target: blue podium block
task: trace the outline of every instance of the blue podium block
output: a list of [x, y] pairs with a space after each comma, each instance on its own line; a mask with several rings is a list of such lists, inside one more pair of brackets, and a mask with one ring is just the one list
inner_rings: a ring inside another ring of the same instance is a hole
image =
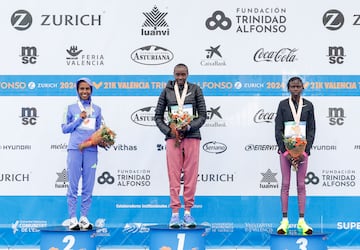
[[194, 228], [187, 228], [183, 227], [176, 229], [170, 228], [166, 225], [149, 226], [150, 230], [150, 243], [149, 250], [188, 250], [192, 249], [201, 250], [205, 250], [205, 231], [207, 227], [203, 226], [198, 226]]
[[96, 240], [95, 242], [96, 231], [95, 229], [89, 230], [80, 230], [76, 231], [74, 230], [70, 230], [66, 227], [62, 226], [58, 226], [54, 227], [46, 227], [40, 229], [40, 250], [68, 249], [75, 250], [96, 250]]
[[270, 250], [297, 250], [301, 249], [312, 250], [328, 250], [326, 242], [327, 238], [327, 234], [314, 234], [310, 235], [290, 234], [286, 235], [274, 234], [270, 234]]

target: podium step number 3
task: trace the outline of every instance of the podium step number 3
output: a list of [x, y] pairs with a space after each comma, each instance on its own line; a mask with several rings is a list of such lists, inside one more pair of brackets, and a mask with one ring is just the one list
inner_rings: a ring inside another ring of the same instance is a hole
[[327, 250], [327, 243], [326, 245], [327, 235], [325, 234], [300, 235], [293, 234], [295, 235], [285, 235], [271, 234], [270, 243], [270, 250]]

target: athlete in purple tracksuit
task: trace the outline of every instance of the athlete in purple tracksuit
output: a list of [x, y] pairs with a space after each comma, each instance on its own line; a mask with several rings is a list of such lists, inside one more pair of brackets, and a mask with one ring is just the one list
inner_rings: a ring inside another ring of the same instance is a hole
[[[79, 149], [79, 144], [89, 138], [96, 130], [100, 128], [102, 121], [101, 108], [92, 103], [91, 96], [93, 88], [92, 82], [87, 78], [81, 78], [76, 83], [78, 98], [77, 102], [68, 106], [63, 124], [61, 125], [63, 133], [70, 133], [70, 137], [68, 145], [67, 168], [69, 183], [67, 194], [68, 211], [70, 218], [70, 222], [69, 229], [73, 230], [86, 229], [93, 228], [87, 218], [88, 212], [91, 205], [92, 195], [95, 179], [95, 175], [98, 159], [98, 153], [97, 146], [93, 146], [85, 148], [81, 151]], [[78, 222], [76, 213], [78, 192], [78, 188], [80, 177], [82, 178], [81, 204], [80, 215], [80, 219]]]

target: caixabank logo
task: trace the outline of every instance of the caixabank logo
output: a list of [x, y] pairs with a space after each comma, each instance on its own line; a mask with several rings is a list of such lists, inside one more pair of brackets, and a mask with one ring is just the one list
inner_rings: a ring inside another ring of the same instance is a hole
[[212, 67], [221, 66], [226, 66], [226, 63], [224, 59], [220, 49], [221, 45], [217, 45], [215, 46], [210, 46], [206, 49], [205, 50], [206, 54], [205, 58], [200, 61], [200, 65], [203, 66], [208, 66]]

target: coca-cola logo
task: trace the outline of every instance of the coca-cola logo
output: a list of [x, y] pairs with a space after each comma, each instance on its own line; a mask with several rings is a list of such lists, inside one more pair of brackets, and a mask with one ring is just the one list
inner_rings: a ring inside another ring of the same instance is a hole
[[261, 123], [265, 122], [268, 123], [272, 123], [276, 115], [276, 113], [274, 112], [265, 112], [264, 109], [261, 109], [255, 114], [253, 119], [255, 123]]
[[296, 53], [298, 49], [294, 48], [293, 49], [287, 48], [282, 48], [277, 51], [267, 51], [263, 48], [260, 48], [260, 49], [256, 51], [253, 58], [255, 62], [293, 62], [297, 59], [297, 55], [294, 53]]

